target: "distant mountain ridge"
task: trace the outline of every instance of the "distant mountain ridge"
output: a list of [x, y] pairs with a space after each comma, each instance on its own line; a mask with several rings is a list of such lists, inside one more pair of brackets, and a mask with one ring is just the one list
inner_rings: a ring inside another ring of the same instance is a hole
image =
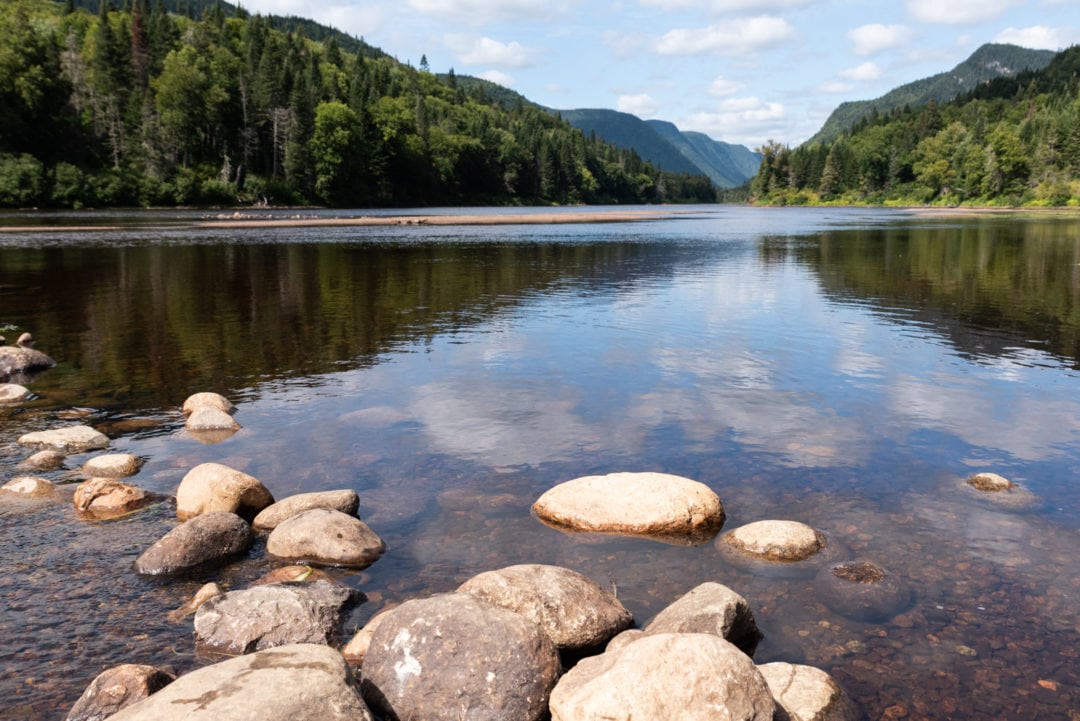
[[631, 114], [607, 109], [573, 109], [553, 111], [573, 126], [587, 134], [592, 133], [607, 142], [620, 147], [632, 149], [641, 157], [659, 168], [672, 172], [706, 175], [719, 188], [730, 188], [740, 186], [756, 174], [762, 157], [744, 146], [717, 141], [702, 133], [681, 131], [672, 123], [660, 120], [643, 120]]
[[987, 43], [981, 46], [967, 59], [951, 70], [900, 86], [873, 100], [844, 102], [835, 109], [818, 132], [806, 144], [829, 142], [875, 112], [882, 114], [905, 107], [917, 108], [933, 102], [944, 103], [960, 96], [991, 80], [1005, 76], [1012, 76], [1027, 70], [1038, 70], [1046, 67], [1057, 53], [1052, 51], [1023, 48], [1015, 45]]

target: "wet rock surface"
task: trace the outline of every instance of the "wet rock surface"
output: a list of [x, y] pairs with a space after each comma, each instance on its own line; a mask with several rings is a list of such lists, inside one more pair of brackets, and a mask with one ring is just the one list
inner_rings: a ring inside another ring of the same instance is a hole
[[820, 669], [809, 666], [777, 662], [758, 666], [758, 670], [764, 678], [776, 702], [785, 710], [792, 721], [859, 721], [860, 711], [830, 675]]
[[194, 626], [196, 641], [200, 649], [230, 654], [241, 654], [294, 643], [317, 643], [333, 645], [339, 641], [342, 615], [348, 605], [358, 599], [355, 591], [326, 581], [317, 581], [313, 583], [293, 583], [261, 585], [253, 588], [233, 591], [211, 598], [201, 605], [195, 613]]
[[119, 478], [133, 476], [138, 472], [142, 462], [139, 458], [131, 454], [105, 454], [107, 455], [96, 456], [86, 461], [81, 468], [83, 474], [92, 478]]
[[646, 635], [670, 633], [688, 633], [711, 634], [725, 639], [751, 656], [762, 635], [755, 622], [753, 613], [746, 599], [726, 586], [713, 582], [706, 582], [696, 587], [659, 612], [643, 629]]
[[33, 497], [40, 498], [52, 495], [56, 489], [55, 485], [46, 479], [34, 476], [19, 476], [0, 486], [0, 490], [8, 493], [15, 494], [26, 497]]
[[207, 601], [223, 594], [224, 592], [217, 583], [212, 582], [202, 585], [188, 601], [167, 615], [168, 620], [175, 623], [180, 621], [195, 612]]
[[459, 587], [457, 592], [470, 594], [483, 601], [518, 613], [543, 629], [559, 649], [573, 650], [599, 646], [633, 623], [633, 616], [612, 594], [584, 575], [562, 567], [534, 564], [523, 564], [483, 573], [473, 577]]
[[632, 719], [636, 721], [666, 721], [677, 718], [683, 721], [712, 721], [719, 718], [749, 721], [772, 721], [776, 705], [764, 679], [747, 656], [732, 644], [715, 635], [694, 633], [662, 633], [647, 636], [616, 650], [582, 660], [560, 680], [551, 695], [550, 707], [553, 721], [605, 721], [609, 719]]
[[260, 577], [251, 583], [252, 586], [264, 585], [276, 583], [302, 583], [322, 580], [334, 582], [332, 578], [325, 572], [307, 565], [291, 565], [277, 568]]
[[19, 437], [18, 443], [31, 447], [48, 448], [64, 453], [70, 454], [102, 449], [108, 446], [109, 440], [106, 436], [89, 426], [83, 425], [78, 425], [55, 429], [29, 433]]
[[183, 478], [176, 492], [177, 515], [180, 520], [186, 520], [207, 512], [224, 511], [235, 513], [246, 519], [254, 518], [259, 512], [274, 502], [272, 494], [257, 478], [222, 464], [210, 462], [201, 464], [191, 469]]
[[272, 530], [284, 521], [305, 511], [319, 508], [335, 510], [348, 515], [355, 515], [359, 506], [359, 498], [356, 492], [350, 489], [297, 494], [280, 500], [262, 510], [253, 520], [252, 525], [255, 530]]
[[170, 531], [139, 556], [135, 562], [135, 571], [147, 575], [167, 575], [181, 572], [208, 564], [214, 564], [242, 553], [250, 547], [254, 539], [250, 528], [244, 520], [235, 514], [222, 511], [215, 511], [200, 515], [182, 523]]
[[73, 500], [76, 511], [80, 517], [101, 520], [115, 518], [126, 515], [150, 503], [154, 498], [143, 489], [113, 478], [92, 478], [77, 486]]
[[310, 644], [300, 644], [279, 647], [237, 657], [190, 672], [146, 700], [127, 707], [109, 721], [223, 721], [227, 719], [258, 719], [262, 721], [372, 721], [373, 717], [354, 686], [349, 669], [340, 653], [326, 646]]
[[106, 670], [97, 676], [86, 689], [67, 715], [64, 721], [103, 721], [122, 709], [146, 698], [165, 687], [175, 679], [175, 674], [153, 666], [137, 664], [123, 664]]
[[842, 615], [858, 620], [880, 622], [890, 618], [908, 607], [914, 599], [909, 588], [898, 575], [875, 563], [863, 560], [854, 560], [828, 566], [822, 569], [815, 577], [814, 588], [823, 602], [832, 610]]
[[387, 548], [381, 538], [357, 518], [331, 509], [312, 509], [301, 513], [279, 524], [267, 539], [267, 551], [272, 555], [283, 559], [324, 565], [365, 568], [375, 562]]
[[216, 408], [203, 407], [195, 410], [186, 420], [185, 427], [188, 431], [195, 432], [234, 431], [239, 430], [241, 426], [232, 415]]
[[369, 704], [390, 719], [404, 720], [455, 721], [464, 717], [474, 721], [536, 721], [546, 715], [548, 696], [561, 670], [557, 651], [546, 633], [520, 615], [482, 602], [467, 594], [453, 593], [406, 602], [388, 612], [379, 623], [363, 661], [363, 691]]
[[60, 469], [64, 464], [66, 456], [64, 454], [52, 449], [45, 449], [37, 452], [20, 462], [16, 467], [17, 470], [44, 472]]
[[201, 409], [214, 409], [230, 415], [235, 413], [236, 409], [233, 403], [224, 396], [214, 392], [201, 392], [190, 395], [185, 401], [182, 406], [182, 411], [185, 416], [189, 416]]
[[25, 387], [21, 385], [13, 383], [0, 383], [0, 405], [19, 403], [31, 397], [31, 392]]
[[746, 554], [765, 560], [779, 562], [794, 562], [803, 560], [819, 552], [827, 544], [822, 533], [807, 525], [796, 521], [778, 520], [762, 520], [745, 525], [724, 534], [718, 541]]

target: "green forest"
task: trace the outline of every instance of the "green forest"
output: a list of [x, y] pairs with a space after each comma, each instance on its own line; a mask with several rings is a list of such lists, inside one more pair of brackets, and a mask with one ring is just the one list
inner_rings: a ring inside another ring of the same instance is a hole
[[751, 195], [761, 204], [878, 204], [894, 205], [1080, 206], [1080, 45], [1059, 53], [1044, 69], [991, 80], [952, 102], [872, 114], [830, 142], [811, 142], [793, 149], [771, 141], [758, 151], [764, 155], [759, 171], [751, 184]]
[[185, 4], [186, 12], [173, 12], [160, 0], [129, 0], [122, 9], [102, 0], [95, 14], [72, 0], [5, 0], [0, 6], [0, 207], [111, 207], [167, 205], [315, 204], [353, 207], [470, 204], [536, 204], [692, 202], [716, 200], [716, 192], [707, 177], [661, 172], [630, 151], [616, 148], [583, 134], [543, 109], [483, 81], [432, 72], [423, 56], [415, 69], [362, 42], [295, 18], [268, 18], [226, 4]]

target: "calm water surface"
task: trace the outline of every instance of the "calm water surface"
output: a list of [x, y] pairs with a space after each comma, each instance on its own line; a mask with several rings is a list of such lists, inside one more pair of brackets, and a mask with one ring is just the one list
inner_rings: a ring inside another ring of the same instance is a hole
[[[35, 402], [0, 412], [0, 480], [28, 453], [15, 442], [21, 433], [82, 421], [106, 431], [113, 449], [147, 459], [135, 483], [167, 497], [194, 464], [217, 460], [259, 477], [276, 495], [348, 487], [361, 494], [360, 516], [388, 542], [389, 553], [363, 573], [335, 572], [369, 598], [349, 619], [350, 630], [388, 603], [451, 589], [477, 572], [521, 562], [565, 564], [615, 589], [640, 624], [701, 581], [721, 581], [747, 597], [766, 636], [754, 659], [810, 663], [831, 672], [873, 719], [1080, 719], [1080, 232], [1080, 220], [1060, 217], [926, 217], [898, 211], [706, 208], [670, 219], [632, 224], [465, 228], [314, 228], [209, 231], [192, 226], [200, 213], [0, 215], [0, 225], [110, 224], [112, 231], [0, 234], [0, 334], [30, 330], [59, 365], [32, 381]], [[77, 521], [70, 503], [83, 455], [49, 478], [64, 484], [61, 500], [43, 503], [0, 497], [0, 719], [60, 719], [97, 672], [121, 662], [153, 663], [185, 671], [207, 662], [194, 654], [191, 623], [170, 624], [164, 616], [210, 579], [239, 589], [272, 567], [261, 544], [239, 563], [177, 580], [140, 579], [130, 568], [135, 557], [176, 523], [170, 500], [117, 522]], [[725, 530], [768, 517], [810, 522], [848, 557], [873, 560], [902, 576], [915, 598], [910, 608], [881, 624], [850, 620], [823, 605], [808, 574], [738, 563], [708, 544], [684, 548], [648, 540], [566, 535], [532, 519], [528, 507], [544, 489], [579, 475], [652, 469], [697, 478], [718, 492], [729, 515]], [[178, 407], [188, 393], [222, 391], [237, 403], [242, 432], [214, 446], [187, 436]], [[1021, 484], [1038, 499], [1029, 509], [1011, 509], [963, 491], [959, 481], [975, 471], [995, 471]]]

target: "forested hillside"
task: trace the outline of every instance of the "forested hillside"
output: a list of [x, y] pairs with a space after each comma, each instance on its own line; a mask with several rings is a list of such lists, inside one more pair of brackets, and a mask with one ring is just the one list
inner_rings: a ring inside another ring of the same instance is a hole
[[1080, 205], [1080, 45], [1058, 54], [1045, 69], [990, 81], [965, 96], [943, 105], [932, 103], [920, 109], [904, 109], [862, 120], [853, 130], [825, 143], [807, 143], [794, 150], [771, 141], [762, 150], [764, 158], [750, 189], [759, 202], [800, 204], [822, 202], [849, 203], [1033, 205]]
[[432, 73], [422, 57], [418, 69], [403, 64], [361, 41], [299, 19], [252, 16], [235, 7], [189, 0], [170, 0], [171, 13], [162, 0], [129, 0], [122, 10], [103, 0], [92, 14], [72, 0], [5, 0], [0, 6], [0, 206], [104, 206], [312, 202], [340, 206], [460, 204], [648, 202], [715, 199], [708, 179], [660, 172], [633, 153], [594, 141], [530, 103], [506, 103], [506, 94], [488, 95], [483, 84]]

